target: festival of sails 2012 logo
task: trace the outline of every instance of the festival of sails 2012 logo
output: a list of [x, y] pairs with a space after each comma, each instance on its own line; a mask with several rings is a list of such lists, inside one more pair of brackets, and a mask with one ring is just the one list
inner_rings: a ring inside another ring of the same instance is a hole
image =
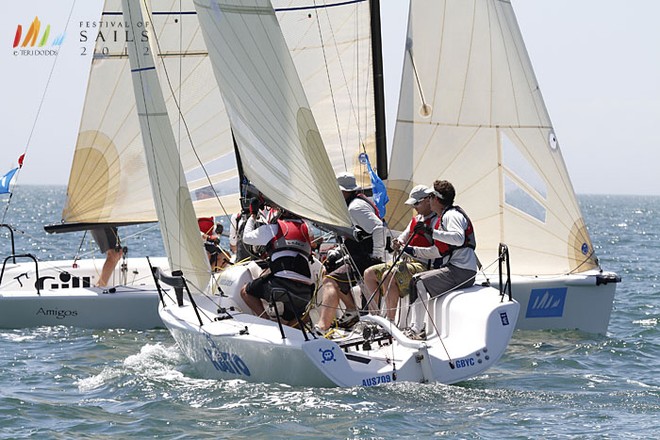
[[64, 41], [65, 33], [54, 35], [51, 39], [51, 24], [46, 24], [42, 32], [42, 23], [36, 15], [25, 33], [22, 23], [17, 25], [16, 31], [13, 43], [13, 56], [57, 56], [59, 48]]
[[[122, 12], [103, 12], [104, 20], [96, 21], [90, 21], [84, 20], [80, 21], [79, 41], [81, 44], [80, 55], [85, 56], [92, 51], [86, 46], [90, 38], [89, 31], [97, 31], [93, 51], [94, 56], [108, 56], [112, 54], [127, 56], [126, 43], [133, 41], [135, 37], [130, 32], [130, 24], [120, 18]], [[24, 24], [18, 24], [13, 42], [13, 56], [29, 56], [33, 57], [56, 56], [65, 39], [66, 32], [53, 36], [50, 23], [44, 26], [37, 15], [26, 30]], [[150, 25], [149, 21], [135, 23], [137, 27], [141, 29], [138, 36], [143, 42], [149, 40], [146, 28]]]

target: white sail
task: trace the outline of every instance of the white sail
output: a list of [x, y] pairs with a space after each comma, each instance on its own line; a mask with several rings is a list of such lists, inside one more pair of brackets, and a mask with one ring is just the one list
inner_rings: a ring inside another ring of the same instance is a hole
[[269, 0], [197, 0], [195, 5], [204, 36], [237, 142], [245, 175], [274, 203], [313, 221], [345, 227], [351, 226], [346, 206], [337, 186], [336, 180], [297, 73]]
[[[62, 218], [64, 223], [126, 223], [157, 220], [148, 180], [126, 49], [127, 39], [119, 0], [106, 0], [101, 20], [90, 27], [99, 31], [67, 193], [67, 199]], [[159, 70], [169, 113], [198, 216], [215, 215], [236, 212], [239, 208], [238, 179], [229, 124], [191, 1], [156, 2], [157, 8], [147, 27], [158, 36], [158, 45], [154, 48], [159, 59], [168, 68]], [[96, 37], [90, 31], [85, 38]]]
[[301, 0], [274, 0], [273, 6], [308, 99], [331, 163], [335, 172], [352, 171], [362, 186], [371, 186], [364, 164], [359, 161], [359, 154], [366, 151], [375, 167], [376, 161], [375, 138], [375, 116], [370, 2], [365, 0], [356, 1], [328, 0], [321, 1]]
[[[158, 37], [150, 33], [145, 17], [150, 17], [144, 2], [137, 0], [122, 0], [123, 18], [129, 32], [127, 46], [144, 148], [151, 187], [164, 244], [171, 270], [182, 270], [187, 279], [200, 289], [205, 289], [210, 279], [210, 267], [204, 250], [184, 172], [180, 159], [155, 64], [153, 54], [157, 45]], [[141, 34], [150, 38], [138, 38]]]
[[557, 274], [588, 270], [597, 266], [593, 248], [577, 201], [510, 2], [497, 0], [411, 0], [400, 102], [389, 172], [388, 190], [390, 199], [389, 222], [392, 228], [403, 228], [411, 213], [403, 203], [410, 189], [417, 184], [429, 185], [436, 179], [446, 179], [453, 183], [457, 191], [456, 202], [466, 210], [474, 224], [477, 237], [477, 252], [484, 265], [495, 260], [499, 242], [508, 244], [512, 257], [512, 271], [517, 274]]

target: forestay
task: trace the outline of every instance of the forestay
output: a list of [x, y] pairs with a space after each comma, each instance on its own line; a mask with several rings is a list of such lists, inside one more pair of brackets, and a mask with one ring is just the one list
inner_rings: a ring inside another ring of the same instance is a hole
[[411, 0], [401, 94], [389, 173], [389, 224], [394, 229], [403, 229], [411, 214], [403, 202], [414, 184], [431, 184], [436, 178], [450, 180], [458, 190], [457, 203], [466, 209], [475, 225], [479, 255], [483, 263], [494, 262], [499, 243], [507, 243], [512, 256], [512, 271], [517, 274], [556, 274], [588, 270], [597, 266], [592, 245], [577, 201], [510, 2], [494, 0]]

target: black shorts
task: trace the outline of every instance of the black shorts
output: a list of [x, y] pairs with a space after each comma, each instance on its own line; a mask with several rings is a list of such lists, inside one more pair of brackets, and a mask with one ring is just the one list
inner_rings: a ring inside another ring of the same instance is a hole
[[302, 317], [308, 304], [311, 299], [313, 291], [313, 286], [269, 274], [265, 276], [257, 278], [246, 285], [246, 293], [252, 296], [263, 299], [270, 303], [274, 301], [281, 301], [284, 305], [283, 319], [290, 321], [298, 317]]
[[118, 231], [116, 227], [106, 227], [108, 228], [96, 229], [92, 229], [91, 234], [93, 238], [99, 247], [100, 251], [105, 254], [108, 250], [117, 248], [120, 245], [118, 235]]

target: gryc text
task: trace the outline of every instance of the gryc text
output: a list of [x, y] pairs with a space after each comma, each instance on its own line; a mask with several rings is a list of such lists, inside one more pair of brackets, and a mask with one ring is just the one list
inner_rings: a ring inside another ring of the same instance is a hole
[[456, 368], [464, 368], [472, 366], [476, 365], [475, 364], [475, 362], [474, 358], [470, 357], [470, 358], [456, 360], [455, 363]]

